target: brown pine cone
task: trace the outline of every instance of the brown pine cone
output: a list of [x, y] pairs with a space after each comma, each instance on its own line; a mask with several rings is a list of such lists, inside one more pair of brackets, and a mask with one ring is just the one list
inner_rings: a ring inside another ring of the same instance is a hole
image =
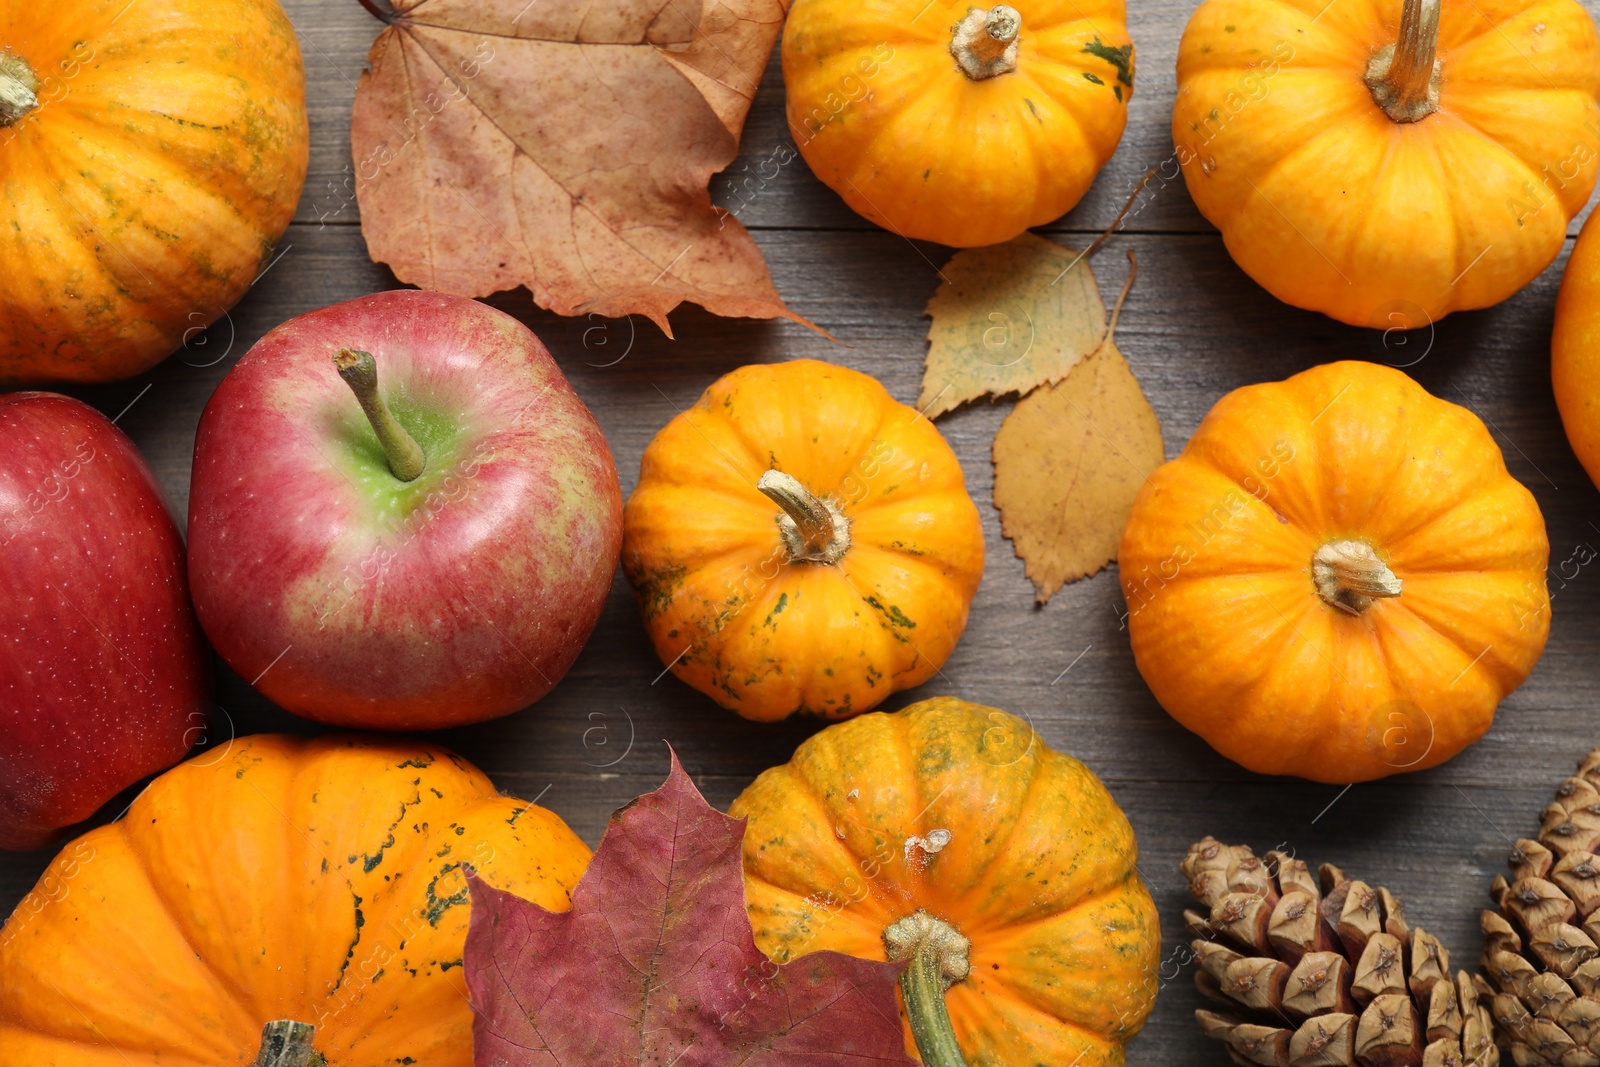
[[1497, 875], [1490, 892], [1500, 911], [1484, 911], [1481, 918], [1485, 941], [1482, 964], [1488, 980], [1476, 980], [1489, 1005], [1501, 1040], [1518, 1066], [1548, 1064], [1570, 1067], [1600, 1067], [1600, 910], [1600, 787], [1600, 753], [1597, 749], [1584, 759], [1575, 775], [1560, 784], [1555, 802], [1544, 810], [1538, 841], [1518, 839], [1509, 859], [1513, 881]]
[[1338, 868], [1324, 864], [1314, 879], [1303, 861], [1273, 850], [1260, 860], [1246, 846], [1226, 846], [1209, 837], [1190, 848], [1181, 868], [1195, 896], [1210, 912], [1185, 911], [1197, 964], [1196, 983], [1202, 993], [1228, 1008], [1226, 1012], [1199, 1010], [1195, 1015], [1205, 1035], [1225, 1042], [1234, 1063], [1294, 1067], [1492, 1067], [1500, 1063], [1490, 1019], [1465, 971], [1450, 980], [1448, 953], [1435, 937], [1406, 923], [1401, 902], [1389, 892], [1346, 877]]

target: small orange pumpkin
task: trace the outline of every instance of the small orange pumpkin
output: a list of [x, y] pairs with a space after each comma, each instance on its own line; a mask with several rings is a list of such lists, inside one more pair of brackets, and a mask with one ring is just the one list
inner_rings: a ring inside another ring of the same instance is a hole
[[7, 224], [0, 239], [0, 273], [8, 287], [0, 315], [0, 383], [109, 380], [141, 373], [226, 312], [254, 281], [295, 212], [307, 168], [308, 140], [303, 64], [294, 29], [276, 0], [0, 0], [0, 162]]
[[1218, 229], [1238, 266], [1280, 300], [1353, 324], [1387, 329], [1422, 327], [1452, 311], [1494, 305], [1527, 284], [1560, 253], [1568, 223], [1586, 204], [1600, 168], [1600, 37], [1590, 16], [1577, 0], [1538, 0], [1505, 4], [1431, 0], [1205, 0], [1193, 14], [1180, 43], [1172, 133], [1187, 186], [1198, 208]]
[[297, 1055], [262, 1062], [308, 1065], [317, 1053], [332, 1067], [414, 1063], [428, 1067], [471, 1067], [473, 1016], [460, 966], [469, 916], [464, 868], [468, 863], [491, 884], [554, 910], [564, 910], [591, 854], [552, 812], [498, 794], [486, 776], [451, 752], [416, 742], [334, 735], [310, 741], [259, 734], [181, 765], [153, 782], [118, 822], [90, 831], [62, 852], [0, 931], [0, 1048], [7, 1063], [55, 1067], [165, 1067], [250, 1064], [264, 1040], [299, 1046]]
[[1600, 487], [1600, 231], [1591, 215], [1581, 232], [1566, 267], [1556, 307], [1554, 334], [1552, 344], [1552, 377], [1554, 394], [1570, 444], [1595, 484]]
[[1134, 47], [1127, 31], [1123, 0], [1021, 0], [980, 10], [961, 0], [796, 0], [788, 14], [781, 46], [790, 132], [812, 171], [863, 217], [905, 236], [965, 247], [1000, 243], [1057, 218], [1077, 204], [1114, 151], [1125, 127], [1134, 81]]
[[1165, 710], [1224, 755], [1251, 770], [1343, 784], [1439, 765], [1479, 738], [1489, 729], [1497, 704], [1532, 672], [1548, 636], [1550, 609], [1545, 577], [1549, 542], [1534, 496], [1510, 475], [1489, 432], [1473, 413], [1432, 396], [1398, 370], [1363, 362], [1341, 362], [1313, 368], [1286, 381], [1239, 388], [1218, 401], [1179, 456], [1154, 472], [1138, 494], [1121, 541], [1119, 568], [1136, 665]]
[[1137, 844], [1127, 820], [1097, 778], [1081, 762], [1046, 747], [1027, 723], [996, 709], [943, 697], [829, 727], [802, 744], [788, 764], [764, 772], [728, 809], [748, 821], [743, 842], [747, 903], [758, 946], [779, 964], [804, 953], [830, 949], [866, 958], [908, 960], [901, 983], [909, 1044], [928, 1065], [966, 1062], [976, 1067], [1033, 1067], [1038, 1064], [1108, 1067], [1124, 1064], [1124, 1044], [1139, 1031], [1155, 1000], [1160, 938], [1157, 911], [1136, 870]]
[[868, 710], [895, 691], [923, 683], [947, 660], [964, 627], [984, 564], [983, 532], [954, 453], [928, 419], [894, 400], [877, 381], [857, 371], [811, 360], [743, 367], [714, 382], [695, 406], [673, 419], [652, 441], [642, 457], [640, 479], [625, 507], [622, 561], [658, 655], [678, 677], [748, 719], [777, 720], [799, 711], [840, 718]]

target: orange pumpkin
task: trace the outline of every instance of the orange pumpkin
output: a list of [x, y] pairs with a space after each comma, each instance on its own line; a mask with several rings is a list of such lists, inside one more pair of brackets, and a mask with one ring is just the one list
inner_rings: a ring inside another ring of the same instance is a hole
[[1498, 704], [1534, 669], [1548, 634], [1550, 610], [1545, 578], [1549, 542], [1533, 495], [1511, 476], [1489, 432], [1473, 413], [1432, 396], [1401, 372], [1362, 361], [1316, 366], [1287, 380], [1237, 389], [1216, 403], [1181, 454], [1151, 475], [1136, 499], [1119, 548], [1119, 569], [1137, 668], [1167, 711], [1224, 755], [1254, 771], [1344, 784], [1441, 764], [1487, 732]]
[[1576, 0], [1483, 3], [1434, 0], [1284, 0], [1205, 0], [1193, 15], [1180, 42], [1172, 131], [1186, 183], [1198, 208], [1222, 233], [1227, 249], [1243, 270], [1280, 300], [1354, 324], [1388, 329], [1421, 327], [1454, 310], [1483, 307], [1504, 300], [1541, 272], [1561, 250], [1567, 225], [1588, 200], [1600, 163], [1600, 37], [1590, 16]]
[[748, 719], [777, 720], [799, 711], [840, 718], [871, 709], [894, 691], [921, 684], [943, 665], [963, 630], [985, 560], [981, 525], [954, 454], [930, 421], [892, 399], [877, 381], [857, 371], [809, 360], [739, 368], [715, 382], [694, 407], [674, 418], [645, 449], [638, 484], [625, 506], [622, 561], [657, 653], [678, 677]]
[[1114, 151], [1123, 131], [1134, 82], [1134, 48], [1126, 28], [1124, 0], [1021, 0], [980, 10], [961, 0], [796, 0], [787, 17], [782, 44], [788, 122], [794, 141], [815, 174], [863, 217], [905, 236], [965, 247], [995, 244], [1055, 219], [1076, 205]]
[[276, 0], [0, 0], [0, 161], [7, 224], [0, 242], [0, 273], [8, 288], [0, 316], [0, 383], [110, 380], [143, 372], [223, 314], [250, 286], [293, 216], [305, 176], [308, 150], [303, 67], [294, 29]]
[[1160, 939], [1156, 909], [1136, 870], [1137, 844], [1127, 820], [1096, 777], [1082, 763], [1045, 746], [1026, 723], [996, 709], [941, 697], [829, 727], [800, 746], [790, 763], [764, 772], [729, 808], [731, 815], [748, 819], [743, 846], [748, 907], [758, 945], [779, 964], [810, 951], [830, 949], [866, 958], [908, 960], [901, 983], [909, 1043], [929, 1066], [963, 1062], [976, 1067], [1032, 1067], [1047, 1064], [1107, 1067], [1124, 1063], [1123, 1045], [1139, 1031], [1154, 1002]]
[[411, 1063], [424, 1067], [471, 1067], [473, 1017], [460, 967], [469, 914], [463, 867], [469, 864], [491, 884], [555, 910], [566, 910], [590, 852], [554, 814], [499, 794], [484, 775], [451, 752], [415, 742], [332, 736], [309, 741], [263, 734], [179, 766], [151, 784], [120, 821], [89, 832], [63, 851], [0, 932], [0, 1049], [6, 1062], [44, 1067], [205, 1067], [252, 1064], [269, 1023], [280, 1041], [288, 1028], [333, 1067], [367, 1067]]
[[1582, 230], [1566, 267], [1557, 303], [1552, 348], [1552, 376], [1555, 397], [1570, 444], [1595, 484], [1600, 487], [1600, 236], [1592, 214]]

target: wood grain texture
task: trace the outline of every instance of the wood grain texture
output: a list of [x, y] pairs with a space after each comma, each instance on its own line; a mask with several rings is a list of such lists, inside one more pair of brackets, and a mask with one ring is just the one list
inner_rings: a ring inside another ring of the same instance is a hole
[[[1548, 649], [1530, 681], [1504, 704], [1488, 738], [1440, 769], [1349, 789], [1254, 776], [1221, 759], [1157, 707], [1131, 661], [1114, 571], [1065, 587], [1043, 610], [1033, 607], [1033, 591], [990, 506], [989, 440], [1009, 406], [979, 403], [940, 419], [982, 512], [990, 559], [965, 638], [937, 678], [886, 707], [944, 693], [1003, 707], [1030, 719], [1045, 741], [1088, 762], [1126, 810], [1141, 840], [1140, 866], [1162, 911], [1165, 984], [1150, 1024], [1130, 1049], [1131, 1064], [1200, 1065], [1227, 1061], [1193, 1030], [1194, 993], [1180, 923], [1189, 895], [1175, 868], [1189, 843], [1206, 833], [1332, 863], [1406, 897], [1410, 918], [1443, 938], [1460, 966], [1472, 967], [1480, 945], [1476, 915], [1514, 837], [1530, 834], [1555, 785], [1600, 738], [1600, 561], [1578, 565], [1600, 548], [1600, 498], [1566, 445], [1549, 387], [1548, 344], [1561, 262], [1499, 308], [1449, 317], [1430, 331], [1404, 336], [1354, 329], [1279, 304], [1237, 270], [1178, 182], [1156, 181], [1144, 207], [1096, 258], [1103, 292], [1114, 295], [1126, 268], [1123, 249], [1136, 249], [1141, 272], [1122, 315], [1117, 340], [1160, 417], [1170, 457], [1224, 391], [1338, 358], [1361, 358], [1402, 365], [1432, 392], [1472, 408], [1487, 420], [1514, 474], [1534, 491], [1549, 523], [1554, 620]], [[795, 159], [741, 208], [790, 307], [840, 338], [844, 347], [795, 325], [718, 319], [692, 308], [671, 316], [679, 340], [669, 342], [646, 321], [563, 320], [535, 309], [523, 293], [490, 301], [522, 318], [546, 341], [608, 434], [627, 491], [649, 437], [720, 374], [745, 363], [814, 356], [873, 373], [903, 402], [917, 397], [928, 322], [921, 316], [949, 250], [907, 242], [859, 221]], [[710, 800], [723, 807], [762, 769], [785, 760], [816, 722], [761, 726], [737, 719], [662, 672], [619, 576], [595, 636], [566, 680], [540, 705], [505, 720], [435, 735], [483, 767], [505, 791], [542, 801], [595, 844], [611, 811], [664, 778], [669, 740]], [[228, 368], [269, 328], [302, 311], [395, 285], [388, 272], [367, 260], [349, 190], [348, 108], [368, 45], [379, 27], [354, 0], [291, 0], [312, 85], [313, 174], [280, 257], [231, 315], [148, 375], [73, 392], [119, 420], [151, 460], [180, 518], [187, 505], [190, 458], [199, 411]], [[1132, 13], [1141, 71], [1124, 145], [1081, 207], [1050, 231], [1095, 231], [1110, 221], [1136, 177], [1168, 157], [1173, 58], [1190, 0], [1155, 0]], [[235, 733], [318, 730], [273, 708], [217, 663], [215, 745]], [[782, 122], [781, 78], [772, 66], [752, 114], [737, 175], [788, 141]], [[49, 856], [0, 854], [0, 907], [7, 910], [27, 892]], [[720, 201], [736, 203], [719, 178]], [[100, 816], [118, 814], [131, 793]]]

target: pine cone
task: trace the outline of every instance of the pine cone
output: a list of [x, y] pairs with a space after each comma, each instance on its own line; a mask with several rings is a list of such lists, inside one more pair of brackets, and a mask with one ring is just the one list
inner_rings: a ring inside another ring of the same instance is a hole
[[1486, 940], [1481, 964], [1489, 979], [1478, 978], [1501, 1039], [1517, 1065], [1559, 1064], [1563, 1067], [1597, 1067], [1600, 1063], [1600, 932], [1600, 810], [1600, 753], [1597, 749], [1584, 759], [1575, 775], [1560, 784], [1556, 801], [1544, 810], [1538, 841], [1518, 840], [1509, 859], [1513, 882], [1497, 875], [1490, 892], [1500, 911], [1484, 911], [1480, 920]]
[[1185, 911], [1197, 963], [1196, 984], [1204, 995], [1228, 1007], [1227, 1013], [1199, 1010], [1195, 1015], [1205, 1035], [1225, 1042], [1234, 1063], [1276, 1067], [1492, 1067], [1500, 1063], [1489, 1016], [1465, 971], [1450, 980], [1448, 952], [1435, 937], [1406, 923], [1401, 902], [1389, 892], [1349, 878], [1335, 866], [1323, 865], [1314, 879], [1303, 861], [1273, 850], [1263, 863], [1246, 846], [1226, 846], [1210, 837], [1191, 847], [1181, 867], [1197, 900], [1210, 907], [1209, 915]]

